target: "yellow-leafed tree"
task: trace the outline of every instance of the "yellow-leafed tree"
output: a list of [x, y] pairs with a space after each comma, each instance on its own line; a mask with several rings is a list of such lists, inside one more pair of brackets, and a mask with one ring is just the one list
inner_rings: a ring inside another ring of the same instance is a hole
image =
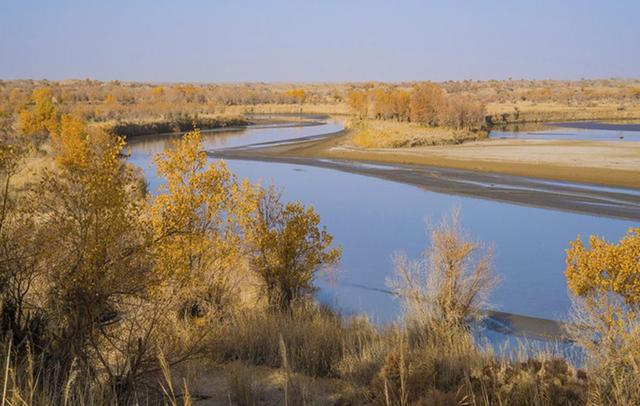
[[23, 110], [20, 114], [20, 130], [26, 135], [32, 135], [41, 132], [51, 132], [56, 130], [58, 121], [58, 113], [53, 101], [53, 96], [50, 88], [36, 88], [32, 94], [32, 99], [33, 105], [31, 109]]
[[631, 228], [619, 243], [610, 243], [596, 236], [590, 236], [588, 249], [583, 243], [581, 237], [570, 243], [570, 248], [567, 252], [567, 267], [566, 274], [569, 286], [572, 292], [578, 296], [585, 297], [595, 294], [612, 294], [619, 295], [628, 306], [638, 306], [640, 302], [640, 228]]
[[585, 363], [589, 370], [590, 396], [593, 400], [593, 404], [640, 404], [640, 393], [637, 389], [640, 384], [640, 304], [640, 228], [631, 228], [618, 243], [611, 243], [595, 236], [589, 237], [589, 248], [585, 246], [580, 238], [570, 244], [567, 254], [567, 267], [566, 274], [570, 290], [575, 296], [573, 311], [573, 323], [567, 325], [568, 331], [573, 339], [585, 350], [586, 358]]
[[355, 90], [351, 90], [347, 95], [347, 103], [349, 107], [352, 114], [358, 119], [362, 120], [367, 118], [368, 114], [369, 106], [368, 97], [366, 91]]
[[315, 290], [314, 282], [317, 272], [322, 269], [329, 269], [338, 262], [341, 255], [341, 248], [331, 248], [333, 238], [325, 229], [320, 227], [320, 218], [313, 208], [306, 208], [299, 202], [282, 203], [278, 194], [271, 188], [262, 191], [256, 213], [246, 228], [246, 237], [250, 247], [250, 263], [254, 271], [263, 283], [263, 288], [270, 306], [274, 310], [287, 310], [293, 302], [308, 299]]
[[237, 275], [232, 274], [241, 268], [241, 240], [237, 218], [253, 210], [251, 186], [247, 183], [238, 183], [222, 161], [208, 164], [206, 154], [203, 150], [200, 131], [195, 129], [174, 142], [173, 147], [156, 158], [157, 173], [166, 179], [166, 184], [162, 185], [151, 207], [151, 221], [157, 243], [155, 251], [156, 271], [165, 282], [164, 288], [181, 297], [184, 313], [191, 316], [203, 316], [213, 310], [222, 310], [236, 296], [231, 291], [232, 282]]
[[38, 286], [44, 291], [35, 295], [40, 304], [55, 340], [53, 348], [61, 362], [62, 371], [69, 372], [76, 361], [90, 370], [97, 367], [92, 358], [97, 357], [101, 368], [115, 372], [115, 367], [104, 358], [104, 339], [113, 344], [110, 348], [122, 348], [130, 344], [119, 329], [129, 313], [138, 309], [133, 303], [145, 296], [153, 282], [149, 260], [144, 249], [147, 239], [140, 220], [146, 204], [136, 187], [136, 182], [131, 169], [120, 160], [119, 156], [124, 145], [123, 139], [98, 132], [88, 131], [82, 122], [67, 116], [62, 118], [60, 129], [52, 135], [57, 166], [46, 172], [39, 188], [33, 191], [31, 200], [33, 218], [37, 219], [35, 232], [42, 245], [42, 280]]
[[[93, 134], [93, 140], [90, 140], [89, 132], [86, 124], [81, 120], [69, 115], [62, 115], [58, 126], [51, 134], [51, 140], [55, 156], [56, 162], [63, 166], [73, 166], [86, 169], [89, 163], [96, 163], [91, 161], [95, 157], [91, 148], [98, 148], [102, 145], [108, 135], [97, 132]], [[120, 147], [122, 149], [123, 143]]]
[[430, 82], [426, 82], [414, 86], [410, 101], [411, 117], [411, 121], [424, 124], [431, 126], [436, 126], [440, 124], [439, 121], [440, 115], [446, 104], [444, 92], [441, 87], [436, 84]]

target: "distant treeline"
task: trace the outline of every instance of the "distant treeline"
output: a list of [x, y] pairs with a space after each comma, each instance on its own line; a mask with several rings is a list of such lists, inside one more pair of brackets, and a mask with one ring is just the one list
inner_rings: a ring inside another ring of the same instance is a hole
[[[71, 113], [93, 123], [115, 120], [136, 120], [162, 117], [169, 120], [175, 117], [226, 113], [230, 111], [243, 112], [238, 107], [272, 104], [284, 107], [290, 106], [292, 111], [300, 110], [299, 106], [322, 105], [327, 112], [331, 106], [344, 106], [351, 93], [366, 93], [370, 99], [372, 117], [403, 119], [410, 116], [410, 95], [418, 88], [429, 86], [422, 82], [383, 83], [379, 82], [347, 83], [279, 83], [201, 84], [175, 83], [157, 84], [113, 81], [106, 82], [87, 80], [49, 81], [22, 80], [0, 81], [0, 117], [13, 115], [31, 105], [34, 89], [47, 88], [53, 96], [54, 103], [62, 113]], [[640, 79], [608, 79], [602, 80], [558, 81], [550, 80], [535, 81], [531, 80], [448, 81], [436, 83], [449, 102], [448, 109], [470, 113], [459, 106], [471, 100], [480, 104], [493, 105], [523, 103], [532, 105], [549, 103], [569, 106], [592, 107], [605, 103], [623, 108], [640, 103]], [[455, 113], [445, 114], [453, 122], [448, 125], [454, 125], [461, 119], [453, 119]]]
[[0, 113], [14, 114], [32, 105], [32, 95], [35, 90], [45, 88], [49, 90], [58, 109], [63, 113], [72, 113], [89, 122], [102, 122], [114, 120], [140, 120], [160, 117], [168, 119], [199, 115], [224, 114], [229, 106], [266, 104], [297, 105], [305, 103], [314, 104], [337, 104], [343, 101], [339, 90], [327, 85], [304, 85], [278, 84], [164, 84], [129, 83], [116, 81], [104, 82], [89, 80], [60, 81], [60, 82], [21, 80], [17, 81], [0, 81]]
[[108, 131], [121, 136], [132, 137], [153, 134], [184, 132], [190, 131], [196, 128], [204, 130], [221, 128], [246, 126], [252, 123], [241, 117], [204, 118], [200, 117], [194, 118], [183, 118], [168, 120], [161, 120], [149, 122], [122, 122], [109, 127]]

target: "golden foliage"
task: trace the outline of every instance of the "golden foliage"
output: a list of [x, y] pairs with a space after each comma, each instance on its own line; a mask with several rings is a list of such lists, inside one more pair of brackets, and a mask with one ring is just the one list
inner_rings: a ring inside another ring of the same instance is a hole
[[410, 109], [410, 116], [412, 121], [426, 124], [432, 126], [438, 125], [438, 118], [445, 104], [445, 98], [444, 91], [436, 84], [429, 82], [419, 84], [415, 85], [411, 94]]
[[293, 301], [307, 298], [315, 291], [314, 282], [315, 274], [320, 267], [329, 267], [337, 263], [341, 254], [341, 248], [330, 248], [333, 238], [324, 228], [320, 228], [320, 217], [312, 207], [306, 208], [299, 202], [295, 202], [283, 204], [272, 188], [261, 193], [256, 215], [246, 229], [246, 235], [251, 247], [250, 262], [252, 267], [262, 279], [270, 305], [277, 309], [286, 310]]
[[589, 248], [586, 248], [580, 238], [570, 243], [570, 247], [567, 251], [567, 267], [566, 274], [570, 290], [575, 295], [572, 315], [574, 322], [567, 327], [571, 336], [585, 351], [587, 365], [591, 374], [589, 389], [589, 396], [592, 404], [639, 404], [640, 397], [640, 305], [640, 229], [631, 227], [618, 243], [611, 243], [595, 236], [589, 237]]
[[368, 100], [366, 92], [362, 91], [354, 90], [350, 90], [347, 95], [347, 103], [353, 114], [359, 119], [365, 119], [368, 114]]
[[107, 94], [107, 96], [105, 98], [105, 104], [111, 105], [116, 103], [117, 101], [114, 95], [112, 94]]
[[156, 86], [151, 89], [151, 93], [153, 96], [158, 98], [163, 96], [165, 92], [164, 88], [161, 86]]
[[191, 310], [199, 315], [204, 314], [206, 309], [222, 307], [233, 295], [229, 290], [234, 271], [238, 270], [242, 252], [238, 218], [245, 218], [255, 207], [252, 187], [247, 183], [238, 183], [222, 161], [208, 164], [206, 154], [203, 149], [199, 129], [186, 134], [180, 139], [175, 141], [172, 147], [156, 158], [157, 172], [167, 180], [153, 201], [150, 212], [150, 220], [157, 243], [155, 249], [156, 271], [165, 282], [164, 287], [175, 294], [184, 296], [185, 303], [190, 301]]
[[88, 130], [86, 124], [82, 121], [69, 115], [62, 115], [60, 119], [60, 123], [56, 130], [51, 133], [51, 139], [57, 163], [63, 166], [75, 166], [86, 169], [92, 158], [91, 142]]
[[348, 93], [347, 101], [352, 114], [360, 121], [371, 116], [373, 119], [380, 120], [408, 121], [430, 127], [442, 127], [477, 130], [485, 124], [485, 105], [476, 98], [467, 95], [447, 94], [442, 86], [429, 82], [415, 83], [410, 91], [386, 85], [375, 87], [371, 85], [368, 91], [353, 89]]
[[53, 96], [50, 88], [36, 88], [32, 94], [32, 101], [34, 104], [32, 108], [20, 112], [20, 130], [26, 135], [32, 135], [42, 131], [51, 132], [55, 131], [57, 124], [57, 117], [58, 113], [53, 101]]
[[[154, 283], [146, 251], [140, 248], [146, 245], [146, 236], [140, 220], [145, 203], [136, 187], [132, 172], [121, 161], [119, 156], [124, 144], [122, 139], [85, 131], [81, 123], [69, 121], [58, 136], [65, 147], [61, 148], [57, 168], [46, 172], [40, 187], [34, 189], [30, 198], [29, 212], [37, 221], [30, 235], [39, 245], [40, 252], [38, 266], [40, 283], [30, 291], [30, 305], [46, 316], [47, 330], [54, 338], [55, 348], [51, 351], [64, 375], [73, 369], [73, 358], [82, 364], [88, 374], [92, 374], [99, 370], [112, 377], [138, 372], [118, 363], [132, 354], [123, 349], [142, 336], [141, 330], [135, 338], [125, 330], [140, 318], [133, 315], [146, 307], [143, 298]], [[112, 363], [106, 360], [110, 357], [121, 361]]]
[[[161, 86], [145, 83], [102, 82], [91, 80], [72, 80], [60, 82], [15, 80], [4, 81], [0, 89], [0, 114], [23, 111], [34, 89], [47, 87], [54, 94], [56, 106], [77, 113], [84, 119], [99, 122], [114, 120], [167, 119], [179, 117], [222, 113], [230, 110], [236, 114], [248, 111], [269, 113], [278, 112], [345, 113], [348, 109], [347, 96], [350, 91], [364, 92], [369, 98], [370, 118], [408, 120], [410, 115], [406, 94], [413, 92], [413, 86], [420, 83], [357, 83], [292, 85], [287, 83], [271, 84], [262, 83], [169, 85]], [[436, 84], [445, 91], [447, 99], [458, 99], [488, 105], [487, 111], [493, 123], [527, 121], [608, 118], [633, 118], [638, 116], [640, 80], [636, 79], [608, 79], [571, 81], [531, 80], [448, 81]], [[382, 89], [389, 97], [383, 97], [379, 105], [373, 94]], [[304, 90], [304, 99], [286, 93], [291, 90]], [[113, 95], [117, 103], [104, 103], [109, 95]], [[514, 112], [514, 107], [519, 107], [519, 114]]]
[[637, 306], [640, 301], [640, 228], [630, 228], [618, 244], [608, 242], [596, 236], [589, 236], [589, 248], [585, 247], [580, 237], [575, 241], [570, 243], [566, 259], [567, 267], [566, 274], [569, 286], [574, 294], [585, 297], [591, 295], [605, 293], [612, 293], [621, 296], [626, 304], [630, 306]]
[[295, 89], [291, 89], [284, 92], [283, 91], [283, 96], [288, 100], [293, 103], [302, 103], [306, 100], [307, 96], [307, 92], [303, 89], [297, 88]]

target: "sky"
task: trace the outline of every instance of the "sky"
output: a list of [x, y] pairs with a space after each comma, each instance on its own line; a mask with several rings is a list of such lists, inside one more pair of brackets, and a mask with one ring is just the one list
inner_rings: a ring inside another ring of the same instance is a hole
[[315, 82], [445, 80], [529, 79], [640, 78], [640, 0], [577, 1], [573, 0], [468, 0], [464, 1], [394, 0], [288, 0], [192, 0], [174, 1], [152, 0], [0, 0], [0, 79], [84, 79], [161, 82]]

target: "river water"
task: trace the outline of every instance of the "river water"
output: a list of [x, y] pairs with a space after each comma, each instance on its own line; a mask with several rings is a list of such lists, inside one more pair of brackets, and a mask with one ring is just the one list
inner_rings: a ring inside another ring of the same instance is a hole
[[[426, 227], [428, 222], [435, 223], [454, 208], [459, 208], [463, 226], [470, 235], [494, 248], [494, 265], [502, 280], [490, 298], [495, 309], [506, 312], [551, 319], [565, 319], [570, 305], [564, 273], [565, 251], [570, 241], [581, 235], [595, 234], [611, 240], [618, 240], [630, 226], [637, 226], [637, 222], [519, 205], [432, 192], [410, 185], [371, 177], [304, 165], [230, 160], [227, 165], [236, 175], [267, 184], [273, 184], [281, 190], [286, 200], [299, 200], [308, 205], [313, 205], [321, 216], [322, 222], [335, 237], [335, 243], [343, 247], [343, 257], [338, 270], [331, 279], [319, 278], [320, 299], [347, 312], [364, 312], [376, 321], [387, 322], [398, 315], [400, 305], [386, 291], [386, 280], [393, 274], [391, 258], [394, 252], [403, 251], [411, 258], [418, 258], [428, 242]], [[210, 149], [244, 146], [256, 143], [313, 136], [337, 131], [342, 127], [340, 122], [330, 122], [324, 125], [288, 128], [261, 127], [244, 130], [204, 133], [205, 148]], [[169, 146], [170, 135], [136, 138], [129, 142], [131, 162], [143, 168], [151, 191], [155, 190], [162, 181], [155, 175], [152, 158]]]
[[493, 138], [521, 139], [544, 140], [572, 140], [605, 141], [636, 142], [640, 142], [640, 124], [634, 123], [608, 123], [585, 121], [580, 122], [559, 123], [543, 124], [525, 124], [508, 126], [508, 130], [493, 130], [490, 135]]

